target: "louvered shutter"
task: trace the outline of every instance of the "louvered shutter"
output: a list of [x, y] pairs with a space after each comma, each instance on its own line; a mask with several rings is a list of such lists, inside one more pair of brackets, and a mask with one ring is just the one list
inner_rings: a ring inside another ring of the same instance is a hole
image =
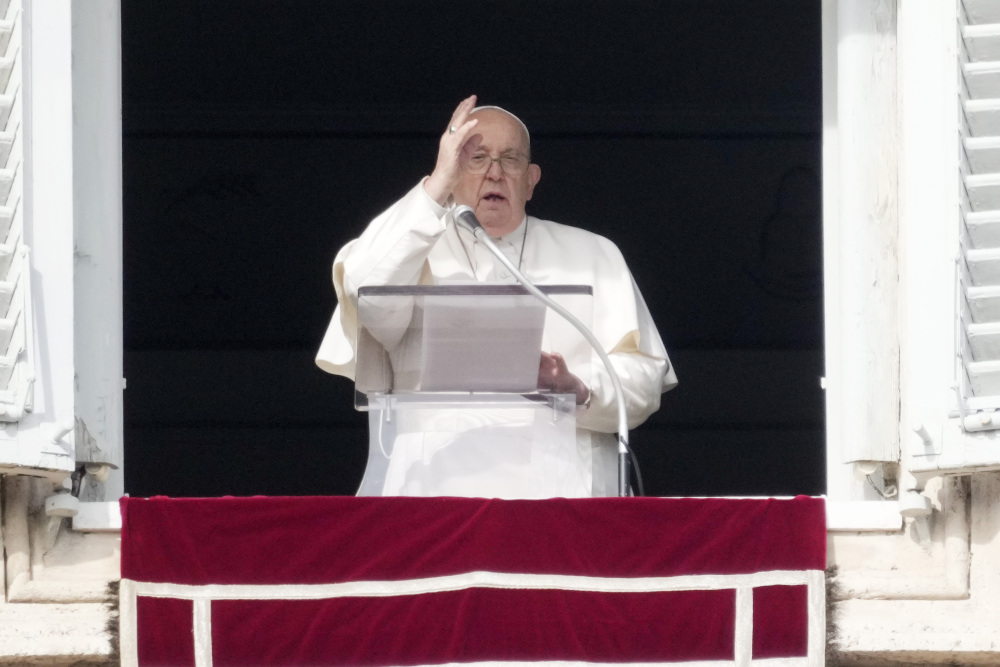
[[904, 396], [901, 418], [906, 453], [905, 468], [919, 479], [930, 475], [959, 474], [1000, 469], [1000, 146], [1000, 0], [951, 0], [929, 3], [904, 3], [899, 29], [905, 55], [902, 59], [902, 184], [900, 195], [906, 212], [900, 249], [906, 259], [901, 278], [906, 286], [902, 384]]
[[1000, 407], [1000, 3], [994, 1], [964, 0], [961, 53], [963, 118], [960, 124], [964, 149], [962, 165], [964, 188], [963, 206], [962, 257], [958, 263], [960, 323], [961, 328], [959, 357], [962, 363], [959, 388], [964, 406], [967, 428], [993, 427], [992, 410]]
[[29, 254], [23, 240], [23, 171], [22, 74], [22, 15], [20, 2], [0, 1], [0, 54], [0, 184], [0, 312], [0, 421], [17, 421], [22, 417], [26, 408], [30, 408], [32, 375], [30, 345], [31, 331]]

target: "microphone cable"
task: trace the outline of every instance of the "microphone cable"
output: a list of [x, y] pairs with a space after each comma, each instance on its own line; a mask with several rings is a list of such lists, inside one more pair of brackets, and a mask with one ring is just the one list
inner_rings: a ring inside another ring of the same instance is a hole
[[643, 481], [640, 468], [636, 454], [628, 442], [623, 442], [619, 437], [619, 444], [626, 448], [632, 468], [635, 473], [637, 483], [636, 488], [637, 492], [636, 495], [640, 497], [645, 496]]

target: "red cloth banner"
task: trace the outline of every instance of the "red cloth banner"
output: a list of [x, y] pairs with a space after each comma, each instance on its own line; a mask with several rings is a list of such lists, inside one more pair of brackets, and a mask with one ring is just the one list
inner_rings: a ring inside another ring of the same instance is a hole
[[205, 499], [122, 499], [122, 664], [155, 665], [429, 665], [490, 662], [657, 663], [733, 661], [739, 658], [818, 658], [800, 664], [823, 664], [811, 614], [822, 613], [822, 578], [826, 557], [825, 509], [822, 499], [678, 499], [624, 498], [524, 501], [447, 498], [251, 498]]

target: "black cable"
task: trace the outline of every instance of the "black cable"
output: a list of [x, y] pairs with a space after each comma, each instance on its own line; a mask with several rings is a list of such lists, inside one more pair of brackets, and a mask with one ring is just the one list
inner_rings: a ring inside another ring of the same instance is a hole
[[632, 467], [635, 472], [638, 490], [638, 496], [645, 496], [643, 482], [640, 469], [637, 458], [633, 450], [627, 442], [619, 436], [619, 442], [626, 448]]

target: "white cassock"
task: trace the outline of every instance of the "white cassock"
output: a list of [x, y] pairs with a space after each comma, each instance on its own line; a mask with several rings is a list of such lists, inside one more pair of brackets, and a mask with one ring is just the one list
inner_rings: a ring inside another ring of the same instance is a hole
[[[513, 443], [490, 447], [485, 462], [481, 451], [473, 458], [456, 451], [452, 458], [439, 456], [443, 442], [434, 440], [432, 424], [405, 443], [398, 439], [392, 452], [384, 495], [456, 496], [526, 498], [608, 496], [617, 494], [617, 405], [611, 380], [595, 353], [571, 354], [565, 359], [571, 371], [589, 379], [590, 403], [577, 409], [576, 450], [559, 462], [559, 475], [543, 474], [524, 461], [524, 447]], [[651, 315], [617, 247], [607, 239], [584, 230], [527, 216], [515, 231], [497, 240], [499, 247], [528, 278], [540, 285], [589, 285], [593, 287], [593, 333], [609, 355], [625, 391], [629, 428], [635, 428], [659, 408], [661, 393], [676, 386], [677, 379]], [[338, 305], [315, 360], [322, 370], [354, 379], [356, 355], [358, 289], [363, 286], [437, 284], [474, 281], [515, 282], [500, 262], [468, 232], [454, 225], [451, 208], [440, 207], [425, 191], [420, 183], [371, 223], [361, 236], [339, 250], [332, 270]], [[563, 352], [558, 341], [543, 341], [543, 350]], [[587, 366], [586, 374], [577, 373], [582, 364]]]

